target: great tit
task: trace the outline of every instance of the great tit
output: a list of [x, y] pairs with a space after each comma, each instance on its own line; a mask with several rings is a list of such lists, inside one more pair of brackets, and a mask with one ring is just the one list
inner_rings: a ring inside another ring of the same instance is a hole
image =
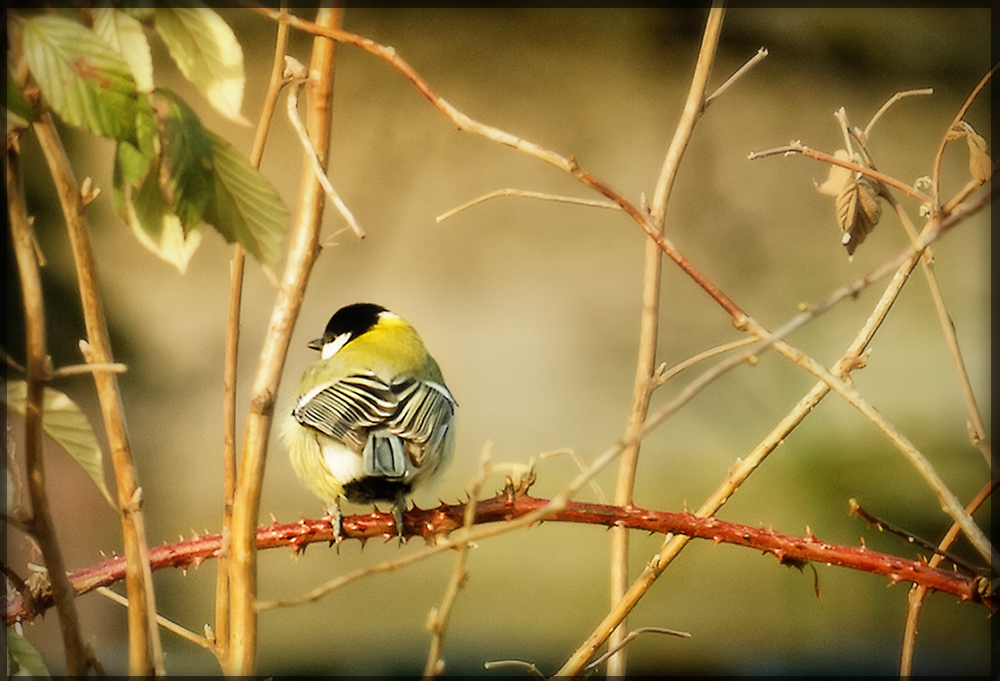
[[450, 461], [454, 442], [454, 414], [457, 402], [446, 386], [439, 367], [412, 326], [385, 308], [371, 303], [356, 303], [342, 308], [331, 317], [322, 337], [307, 344], [321, 353], [321, 358], [305, 371], [298, 386], [294, 405], [282, 433], [294, 470], [304, 483], [327, 504], [327, 512], [334, 516], [333, 530], [338, 541], [342, 531], [341, 499], [356, 503], [391, 502], [398, 536], [402, 539], [402, 513], [412, 491], [437, 477]]

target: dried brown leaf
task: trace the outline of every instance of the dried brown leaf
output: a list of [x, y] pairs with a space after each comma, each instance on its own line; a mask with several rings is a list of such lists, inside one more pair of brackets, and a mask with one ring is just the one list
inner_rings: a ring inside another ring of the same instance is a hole
[[992, 172], [992, 161], [988, 153], [988, 148], [985, 139], [974, 131], [971, 126], [963, 122], [963, 125], [967, 127], [968, 131], [966, 139], [969, 150], [969, 171], [972, 178], [981, 184], [985, 183], [990, 179]]
[[867, 175], [856, 173], [843, 187], [835, 201], [836, 214], [839, 225], [844, 232], [843, 242], [850, 256], [856, 249], [874, 228], [881, 216], [881, 208], [878, 183]]

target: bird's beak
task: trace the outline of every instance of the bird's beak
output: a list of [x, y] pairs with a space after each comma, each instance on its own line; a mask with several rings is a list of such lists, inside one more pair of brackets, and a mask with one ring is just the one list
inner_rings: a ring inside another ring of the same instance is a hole
[[314, 350], [321, 351], [324, 345], [323, 338], [319, 338], [311, 341], [307, 344], [309, 348]]

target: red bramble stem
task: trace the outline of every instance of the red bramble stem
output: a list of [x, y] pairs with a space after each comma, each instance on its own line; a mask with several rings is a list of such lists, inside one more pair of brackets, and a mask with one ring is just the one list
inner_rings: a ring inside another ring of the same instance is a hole
[[[774, 530], [728, 522], [714, 517], [702, 518], [688, 512], [675, 513], [571, 501], [563, 509], [553, 511], [544, 517], [545, 522], [566, 522], [621, 527], [663, 534], [669, 533], [749, 547], [775, 555], [781, 563], [802, 567], [809, 562], [841, 566], [884, 576], [895, 582], [909, 582], [956, 596], [962, 600], [982, 604], [995, 613], [998, 605], [994, 594], [982, 592], [979, 578], [928, 566], [925, 561], [903, 558], [866, 549], [824, 542], [812, 536], [802, 537], [779, 533]], [[302, 552], [310, 543], [334, 541], [330, 517], [283, 524], [276, 523], [257, 529], [258, 550], [287, 546]], [[198, 566], [205, 560], [217, 557], [221, 546], [221, 535], [212, 534], [150, 548], [149, 555], [152, 569]], [[462, 526], [466, 504], [442, 504], [434, 509], [414, 508], [404, 514], [404, 537], [420, 536], [429, 539], [437, 535], [446, 535]], [[475, 525], [508, 521], [542, 509], [549, 503], [545, 499], [501, 493], [492, 498], [476, 502]], [[71, 574], [70, 581], [78, 595], [124, 580], [125, 559], [117, 556]], [[370, 514], [350, 516], [343, 519], [343, 539], [397, 538], [393, 515], [375, 510]], [[19, 594], [6, 603], [5, 621], [8, 626], [18, 621], [29, 621], [52, 606], [51, 596], [43, 591], [33, 594], [31, 611]]]

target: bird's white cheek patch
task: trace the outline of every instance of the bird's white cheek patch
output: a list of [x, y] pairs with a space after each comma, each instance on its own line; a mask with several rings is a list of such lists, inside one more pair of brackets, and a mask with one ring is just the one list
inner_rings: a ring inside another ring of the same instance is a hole
[[351, 334], [345, 333], [335, 337], [335, 338], [331, 341], [323, 345], [321, 353], [324, 360], [328, 359], [337, 353], [351, 338]]

